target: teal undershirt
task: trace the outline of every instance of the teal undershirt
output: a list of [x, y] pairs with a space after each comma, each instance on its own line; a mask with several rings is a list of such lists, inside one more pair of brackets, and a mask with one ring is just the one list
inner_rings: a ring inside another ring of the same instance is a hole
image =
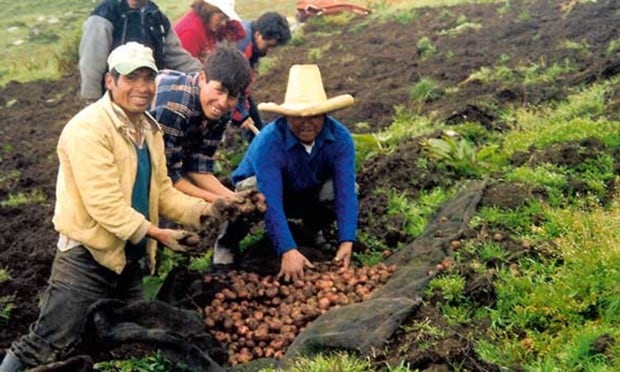
[[[141, 148], [134, 144], [137, 155], [137, 171], [132, 193], [132, 208], [144, 215], [147, 220], [149, 217], [149, 192], [151, 173], [150, 155], [146, 144]], [[137, 260], [143, 257], [146, 251], [146, 238], [144, 238], [136, 245], [127, 242], [125, 251], [127, 260]]]

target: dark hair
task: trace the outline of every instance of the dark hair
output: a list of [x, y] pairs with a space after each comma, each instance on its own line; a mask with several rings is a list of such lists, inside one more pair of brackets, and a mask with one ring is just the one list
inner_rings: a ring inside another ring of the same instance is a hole
[[110, 75], [113, 77], [115, 82], [118, 82], [118, 80], [121, 74], [117, 70], [113, 68], [113, 69], [109, 71]]
[[279, 46], [288, 42], [291, 38], [291, 31], [287, 19], [279, 13], [273, 12], [267, 12], [251, 23], [253, 31], [258, 31], [262, 35], [263, 39], [272, 40], [276, 40]]
[[197, 13], [205, 25], [209, 24], [212, 15], [219, 12], [224, 13], [220, 9], [213, 5], [209, 4], [202, 0], [196, 0], [192, 3], [191, 7], [193, 11]]
[[229, 95], [233, 96], [237, 96], [245, 90], [249, 84], [251, 76], [251, 69], [248, 60], [242, 52], [235, 48], [223, 45], [218, 45], [214, 52], [209, 53], [205, 60], [203, 70], [206, 75], [207, 81], [215, 80], [220, 82], [224, 88], [228, 90]]

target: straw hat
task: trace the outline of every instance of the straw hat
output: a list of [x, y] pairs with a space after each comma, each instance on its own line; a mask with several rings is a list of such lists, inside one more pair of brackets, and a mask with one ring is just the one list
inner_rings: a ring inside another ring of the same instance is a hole
[[279, 105], [272, 102], [258, 104], [258, 110], [277, 113], [286, 116], [312, 116], [331, 112], [351, 106], [354, 102], [354, 98], [350, 94], [341, 95], [331, 98], [327, 98], [323, 85], [320, 71], [317, 65], [311, 64], [306, 65], [294, 65], [290, 68], [287, 88], [284, 103]]
[[232, 20], [241, 21], [241, 18], [235, 10], [235, 0], [203, 0], [207, 3], [212, 5], [216, 7], [222, 11], [226, 16]]

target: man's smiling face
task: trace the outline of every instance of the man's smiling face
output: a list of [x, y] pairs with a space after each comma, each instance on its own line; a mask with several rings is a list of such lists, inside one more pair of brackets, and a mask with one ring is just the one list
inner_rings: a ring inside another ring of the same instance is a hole
[[231, 96], [226, 88], [222, 86], [221, 82], [214, 80], [207, 81], [206, 75], [202, 71], [199, 76], [200, 100], [201, 107], [204, 114], [208, 119], [215, 120], [219, 119], [224, 115], [232, 111], [237, 102], [238, 98], [237, 96]]
[[138, 69], [127, 75], [120, 75], [116, 79], [110, 72], [106, 76], [106, 86], [112, 96], [112, 100], [124, 110], [129, 117], [144, 113], [150, 106], [151, 102], [154, 97], [156, 88], [155, 81], [156, 72], [151, 69], [145, 67]]

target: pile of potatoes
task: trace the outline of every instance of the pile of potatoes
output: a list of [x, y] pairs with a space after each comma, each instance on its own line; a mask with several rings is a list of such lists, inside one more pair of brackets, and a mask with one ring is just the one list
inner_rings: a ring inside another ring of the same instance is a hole
[[262, 357], [280, 359], [289, 345], [293, 342], [299, 332], [310, 322], [330, 309], [365, 300], [370, 296], [373, 290], [386, 282], [397, 268], [383, 264], [372, 266], [342, 268], [330, 263], [315, 264], [315, 269], [306, 269], [304, 281], [285, 282], [270, 275], [262, 277], [254, 273], [231, 271], [224, 275], [206, 275], [204, 279], [207, 284], [220, 284], [226, 287], [215, 294], [210, 304], [204, 308], [205, 324], [216, 340], [228, 351], [230, 364], [234, 365]]

